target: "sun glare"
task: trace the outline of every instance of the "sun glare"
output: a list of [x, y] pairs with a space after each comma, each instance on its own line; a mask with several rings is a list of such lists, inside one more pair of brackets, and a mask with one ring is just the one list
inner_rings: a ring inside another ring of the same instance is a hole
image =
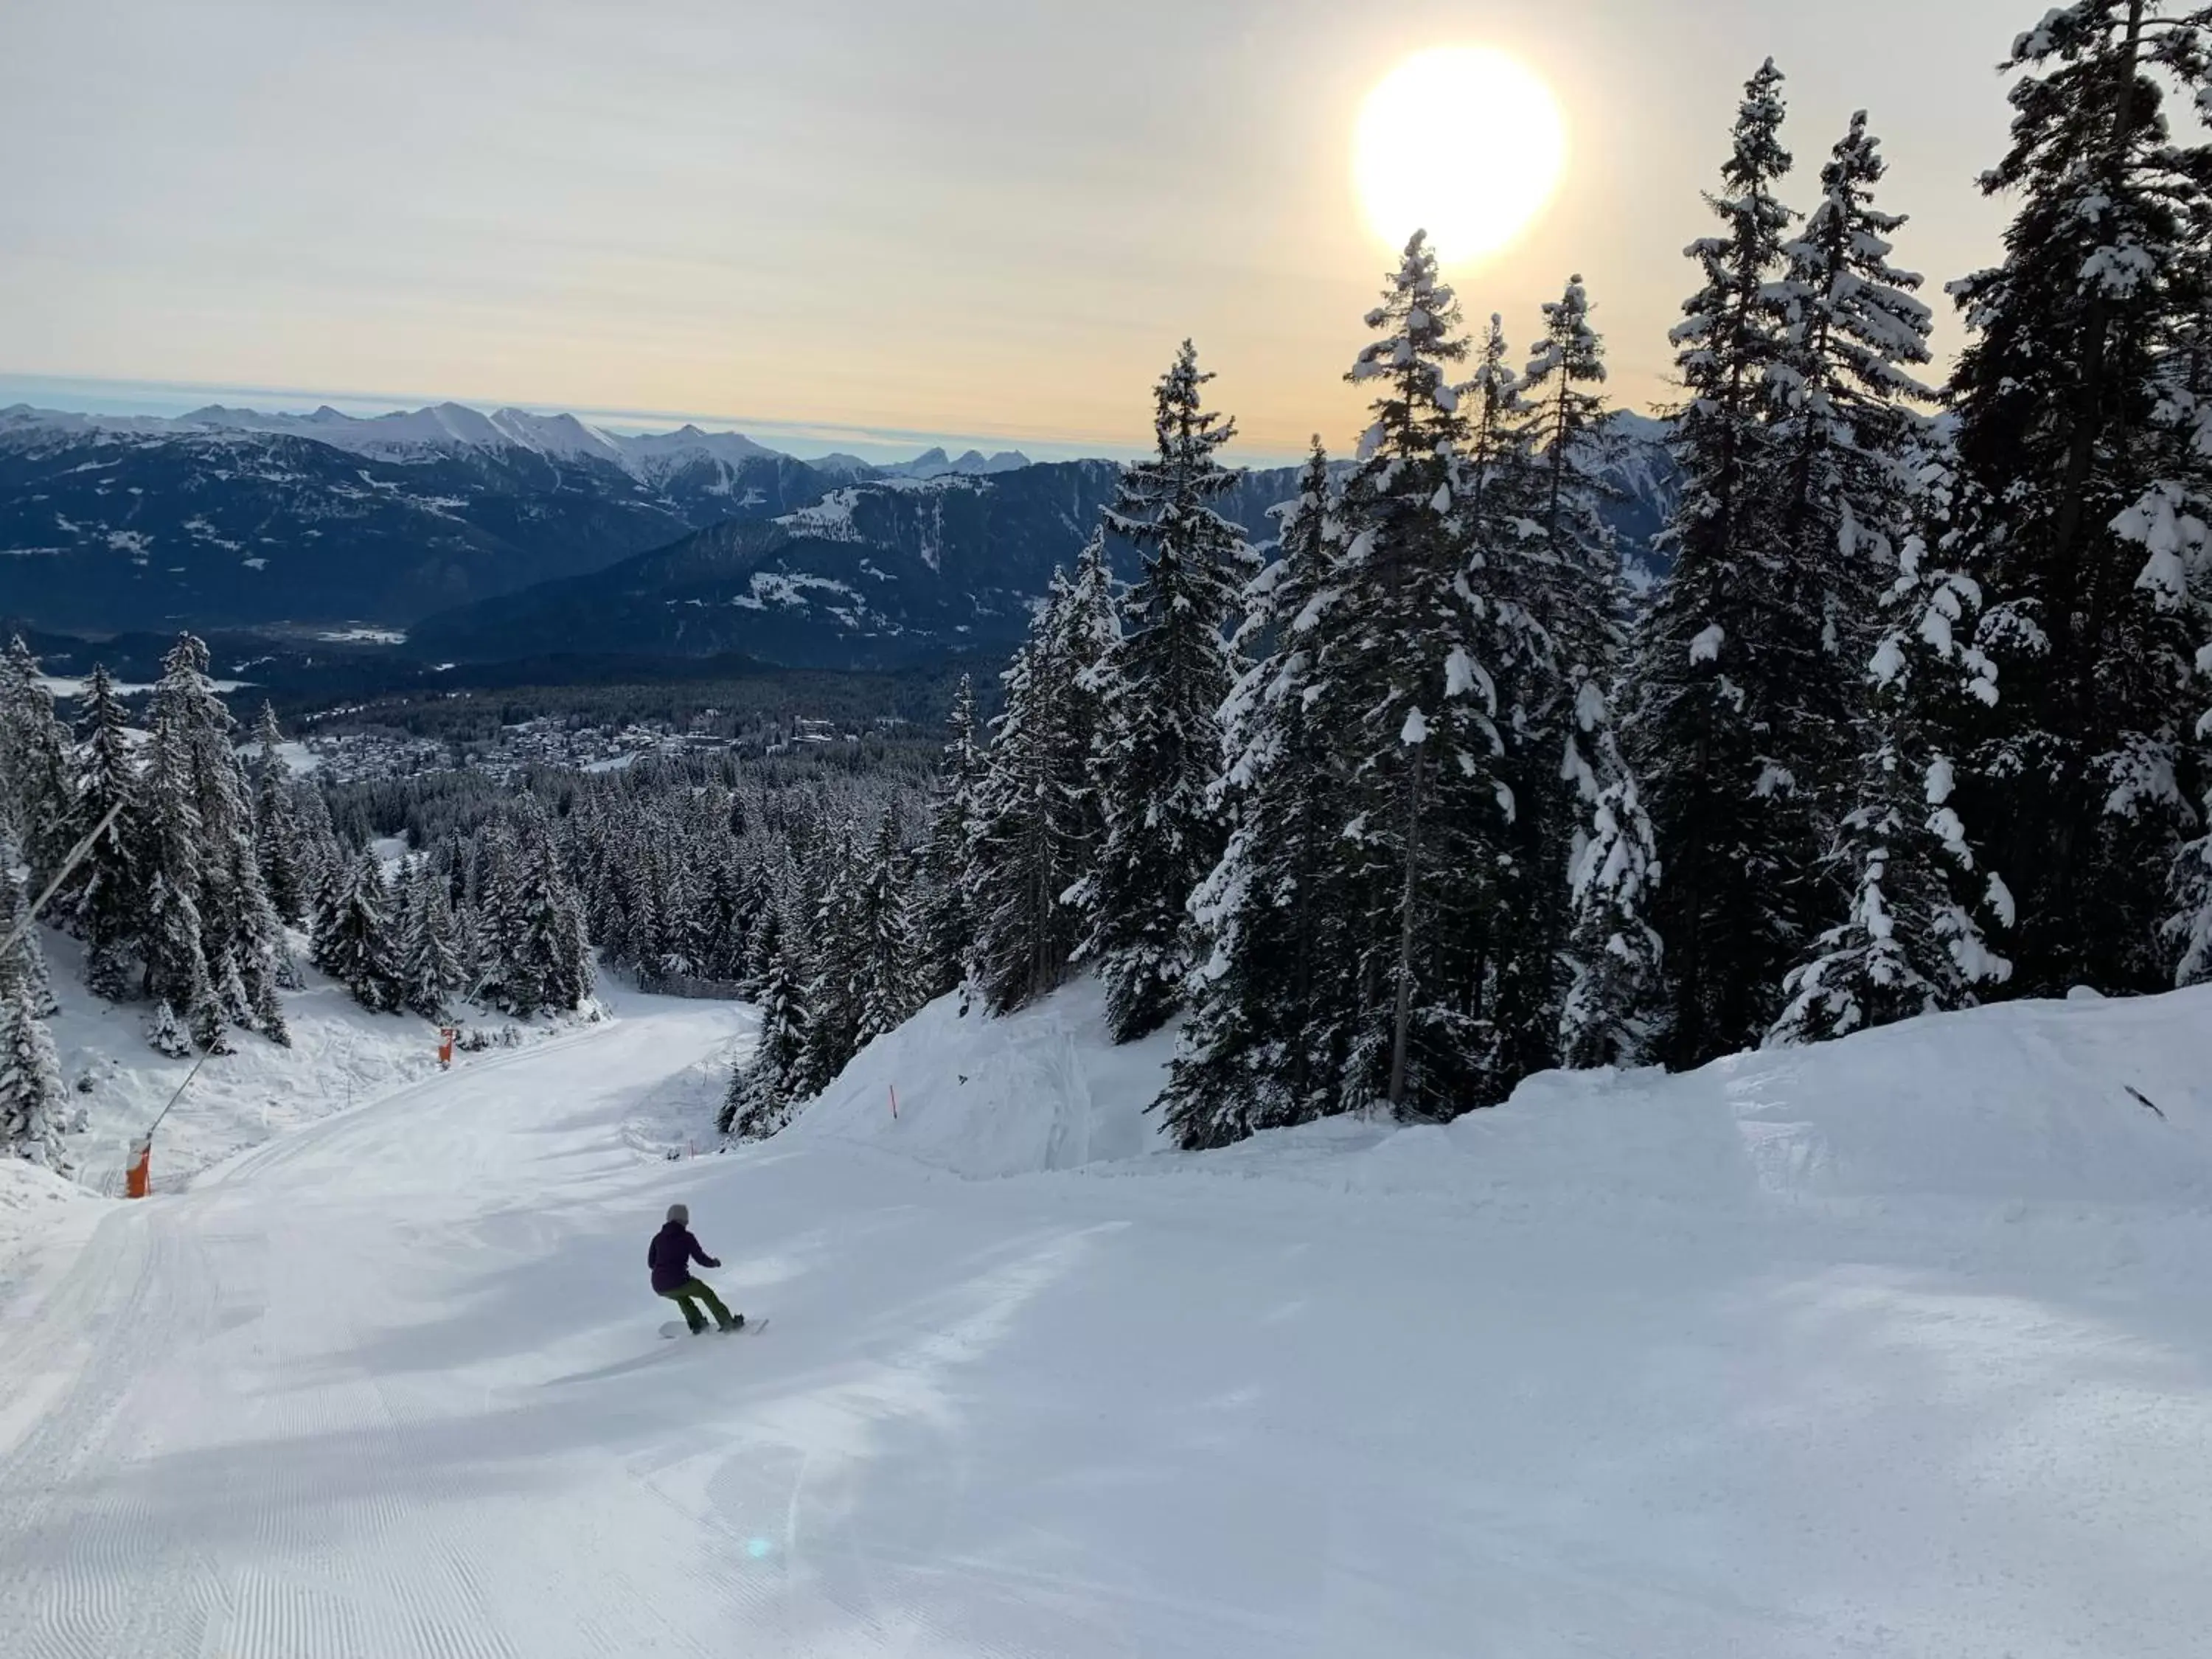
[[1354, 179], [1369, 223], [1376, 234], [1395, 247], [1424, 228], [1446, 264], [1478, 261], [1508, 246], [1540, 213], [1558, 185], [1565, 161], [1566, 140], [1563, 116], [1548, 87], [1524, 65], [1501, 52], [1481, 47], [1446, 47], [1425, 52], [1403, 63], [1370, 93], [1361, 111], [1355, 137]]

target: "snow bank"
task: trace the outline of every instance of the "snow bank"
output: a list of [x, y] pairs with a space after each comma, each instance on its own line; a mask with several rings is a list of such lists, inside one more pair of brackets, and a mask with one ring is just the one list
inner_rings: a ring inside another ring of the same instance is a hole
[[4, 1307], [15, 1295], [26, 1270], [22, 1264], [32, 1249], [80, 1241], [106, 1206], [83, 1188], [40, 1166], [11, 1158], [0, 1157], [0, 1307]]
[[2009, 1222], [2145, 1207], [2212, 1216], [2212, 1109], [2198, 1081], [2212, 1071], [2212, 987], [2130, 1000], [2025, 1002], [1913, 1021], [1814, 1048], [1733, 1055], [1692, 1073], [1550, 1073], [1528, 1080], [1507, 1104], [1439, 1126], [1400, 1127], [1354, 1116], [1266, 1134], [1216, 1154], [1170, 1157], [1149, 1107], [1164, 1084], [1175, 1032], [1120, 1048], [1107, 1036], [1102, 987], [1085, 980], [1005, 1019], [959, 1012], [957, 998], [942, 999], [866, 1049], [786, 1133], [795, 1139], [865, 1142], [971, 1178], [1084, 1169], [1094, 1176], [1170, 1173], [1194, 1179], [1276, 1179], [1362, 1194], [1527, 1212], [1571, 1208], [1595, 1218], [1763, 1212], [1866, 1218], [1905, 1214]]
[[[976, 1007], [963, 1016], [957, 995], [936, 1000], [902, 1027], [870, 1044], [785, 1133], [800, 1141], [823, 1139], [864, 1142], [970, 1178], [990, 1178], [1137, 1158], [1164, 1145], [1146, 1109], [1159, 1092], [1176, 1042], [1173, 1029], [1135, 1044], [1116, 1047], [1107, 1034], [1103, 986], [1088, 978], [1009, 1017], [991, 1018]], [[890, 1113], [895, 1088], [899, 1115]]]
[[1778, 1210], [1865, 1218], [1919, 1214], [1997, 1218], [2142, 1208], [2212, 1214], [2212, 1112], [2198, 1081], [2212, 1068], [2212, 987], [2125, 1001], [2025, 1002], [1912, 1021], [1816, 1047], [1730, 1056], [1692, 1073], [1549, 1073], [1528, 1080], [1507, 1104], [1441, 1126], [1395, 1129], [1343, 1120], [1262, 1136], [1212, 1158], [1179, 1161], [1199, 1172], [1317, 1179], [1344, 1189], [1407, 1196], [1423, 1193], [1514, 1209], [1591, 1206], [1595, 1216], [1655, 1206], [1695, 1212]]

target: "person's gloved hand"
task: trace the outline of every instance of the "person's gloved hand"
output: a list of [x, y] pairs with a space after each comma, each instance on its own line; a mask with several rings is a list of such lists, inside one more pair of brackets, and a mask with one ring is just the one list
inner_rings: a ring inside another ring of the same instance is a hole
[[705, 1263], [712, 1269], [719, 1269], [721, 1264], [719, 1259], [708, 1257]]

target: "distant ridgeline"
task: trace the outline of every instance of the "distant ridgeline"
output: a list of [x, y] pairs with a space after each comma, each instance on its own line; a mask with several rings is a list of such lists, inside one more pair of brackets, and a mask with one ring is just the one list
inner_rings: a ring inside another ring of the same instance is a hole
[[[406, 630], [422, 659], [477, 662], [579, 652], [648, 659], [738, 655], [775, 665], [835, 668], [897, 666], [961, 651], [1002, 652], [1019, 637], [1054, 568], [1069, 565], [1113, 489], [1118, 468], [1104, 460], [1036, 465], [1015, 453], [947, 459], [940, 449], [889, 468], [838, 455], [803, 463], [728, 433], [608, 434], [568, 416], [485, 415], [453, 404], [367, 421], [341, 416], [270, 416], [216, 407], [173, 420], [96, 418], [14, 407], [0, 416], [0, 616], [39, 629], [80, 632], [376, 625]], [[1673, 474], [1656, 423], [1622, 422], [1614, 514], [1636, 557], [1671, 507]], [[1291, 471], [1244, 473], [1225, 510], [1261, 544], [1272, 538], [1268, 510], [1292, 493]], [[1136, 574], [1127, 549], [1115, 548], [1115, 568]]]

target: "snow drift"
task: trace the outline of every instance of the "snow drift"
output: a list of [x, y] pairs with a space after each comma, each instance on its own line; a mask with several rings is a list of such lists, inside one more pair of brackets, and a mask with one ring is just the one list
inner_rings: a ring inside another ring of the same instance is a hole
[[784, 1135], [799, 1142], [823, 1139], [869, 1144], [970, 1178], [998, 1177], [1139, 1157], [1164, 1146], [1146, 1109], [1159, 1092], [1176, 1040], [1172, 1029], [1138, 1043], [1117, 1048], [1108, 1035], [1103, 986], [1086, 978], [1036, 1005], [997, 1019], [974, 1007], [963, 1015], [957, 994], [938, 999], [901, 1027], [866, 1046], [825, 1092], [800, 1113]]
[[2212, 1209], [2212, 1111], [2201, 1081], [2212, 1068], [2212, 987], [2130, 1000], [2028, 1001], [1916, 1020], [1825, 1045], [1729, 1056], [1690, 1074], [1551, 1072], [1528, 1080], [1507, 1104], [1437, 1126], [1398, 1127], [1352, 1116], [1267, 1134], [1216, 1154], [1172, 1157], [1148, 1108], [1164, 1083], [1175, 1030], [1120, 1048], [1107, 1036], [1102, 987], [1088, 979], [1002, 1019], [944, 997], [866, 1049], [785, 1133], [792, 1139], [860, 1142], [969, 1177], [996, 1177], [1143, 1160], [1152, 1171], [1188, 1177], [1318, 1179], [1334, 1188], [1515, 1207], [1594, 1201], [1683, 1209], [1786, 1209], [1875, 1216], [1906, 1206], [2014, 1220], [2033, 1209], [2148, 1206], [2190, 1213]]

